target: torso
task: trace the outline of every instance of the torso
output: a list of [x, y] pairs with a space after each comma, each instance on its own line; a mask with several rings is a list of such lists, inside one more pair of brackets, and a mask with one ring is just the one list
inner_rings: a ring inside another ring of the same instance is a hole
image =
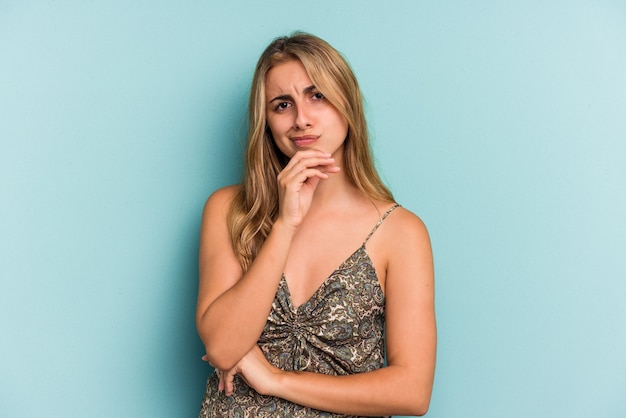
[[[383, 367], [385, 355], [384, 350], [385, 298], [374, 259], [371, 255], [373, 249], [379, 256], [379, 262], [384, 262], [386, 255], [383, 251], [389, 232], [383, 234], [386, 216], [392, 213], [393, 203], [372, 207], [373, 220], [369, 214], [336, 216], [323, 228], [316, 217], [311, 217], [296, 241], [297, 246], [290, 264], [299, 261], [315, 271], [310, 273], [304, 268], [294, 268], [298, 264], [292, 264], [281, 279], [265, 326], [257, 343], [270, 363], [283, 370], [295, 370], [334, 375], [346, 375], [371, 371]], [[328, 417], [344, 418], [349, 416], [321, 411], [299, 405], [282, 399], [260, 395], [250, 388], [239, 376], [235, 376], [233, 396], [227, 397], [218, 390], [218, 377], [213, 373], [209, 378], [199, 417], [206, 418], [234, 416], [250, 418], [286, 416], [295, 418]], [[325, 257], [321, 268], [315, 262], [315, 257]], [[300, 294], [294, 292], [292, 282], [299, 286]], [[286, 278], [287, 274], [295, 275], [293, 279]], [[307, 247], [316, 249], [304, 252]], [[331, 245], [333, 241], [340, 245]]]

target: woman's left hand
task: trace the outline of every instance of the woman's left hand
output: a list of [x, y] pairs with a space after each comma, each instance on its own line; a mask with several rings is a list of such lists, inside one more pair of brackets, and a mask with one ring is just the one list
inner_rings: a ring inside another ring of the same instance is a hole
[[278, 377], [283, 372], [268, 362], [260, 348], [256, 344], [232, 369], [225, 371], [217, 370], [219, 378], [219, 385], [218, 389], [225, 392], [226, 396], [232, 395], [234, 389], [233, 384], [235, 375], [239, 374], [249, 386], [260, 394], [270, 395]]

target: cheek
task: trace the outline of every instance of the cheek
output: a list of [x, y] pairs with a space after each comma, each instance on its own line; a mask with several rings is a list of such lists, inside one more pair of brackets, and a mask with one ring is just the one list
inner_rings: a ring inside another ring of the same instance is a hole
[[345, 119], [341, 119], [343, 120], [343, 126], [344, 136], [347, 137], [348, 135], [349, 126], [347, 121]]
[[282, 134], [283, 136], [285, 130], [281, 119], [279, 118], [267, 118], [267, 125], [268, 129], [274, 138], [280, 138]]
[[341, 115], [337, 115], [337, 126], [338, 131], [342, 132], [345, 139], [347, 137], [349, 128], [347, 120]]
[[289, 145], [292, 143], [285, 137], [284, 133], [284, 129], [277, 125], [275, 121], [273, 123], [268, 120], [267, 127], [268, 134], [270, 138], [281, 152], [286, 156], [290, 158], [293, 156], [294, 152]]
[[295, 154], [295, 150], [292, 149], [279, 142], [275, 142], [275, 143], [277, 147], [283, 155], [290, 159]]
[[348, 125], [348, 121], [339, 110], [333, 107], [324, 115], [324, 119], [330, 122], [330, 123], [334, 128], [336, 132], [345, 132], [347, 137]]

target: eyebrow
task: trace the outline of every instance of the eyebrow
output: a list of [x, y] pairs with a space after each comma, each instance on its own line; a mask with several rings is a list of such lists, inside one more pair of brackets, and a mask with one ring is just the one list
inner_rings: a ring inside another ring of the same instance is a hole
[[[291, 100], [293, 99], [291, 95], [287, 94], [288, 95], [283, 95], [277, 96], [269, 101], [269, 103], [271, 103], [278, 100], [279, 101], [284, 101]], [[311, 93], [317, 89], [315, 85], [312, 85], [307, 87], [303, 90], [303, 94], [307, 94]]]

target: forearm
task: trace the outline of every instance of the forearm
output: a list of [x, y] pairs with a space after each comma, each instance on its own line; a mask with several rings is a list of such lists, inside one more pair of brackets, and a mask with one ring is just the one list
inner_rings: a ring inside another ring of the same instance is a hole
[[220, 369], [229, 369], [246, 354], [257, 341], [266, 322], [283, 271], [293, 235], [292, 229], [279, 223], [276, 223], [251, 266], [236, 284], [217, 298], [199, 317], [197, 326], [199, 334], [206, 347], [210, 364]]
[[343, 376], [330, 376], [322, 374], [305, 372], [280, 372], [275, 384], [270, 387], [268, 394], [288, 400], [292, 402], [325, 411], [350, 415], [378, 416], [383, 415], [422, 415], [426, 413], [430, 400], [432, 385], [432, 381], [419, 382], [419, 371], [413, 370], [399, 366], [390, 366], [372, 372]]

